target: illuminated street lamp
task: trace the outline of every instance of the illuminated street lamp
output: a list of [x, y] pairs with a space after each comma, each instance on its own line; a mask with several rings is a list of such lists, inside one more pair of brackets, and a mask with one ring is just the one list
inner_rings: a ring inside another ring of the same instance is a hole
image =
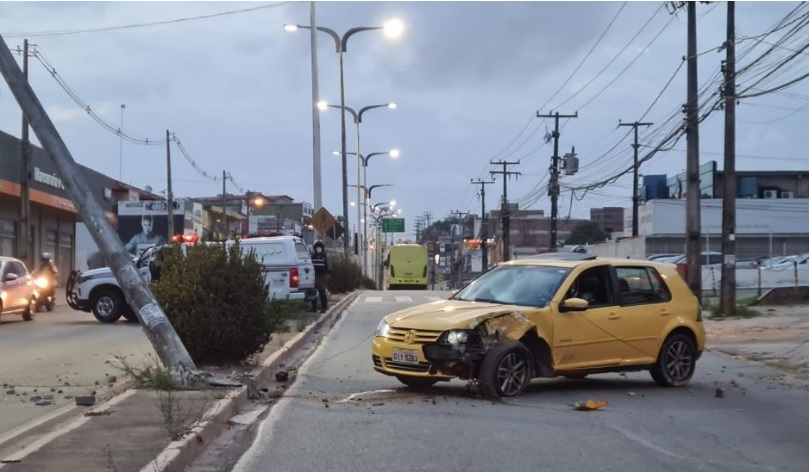
[[[342, 169], [343, 215], [344, 221], [348, 223], [348, 189], [346, 131], [345, 109], [344, 58], [349, 38], [354, 34], [364, 31], [383, 30], [386, 36], [393, 38], [401, 36], [404, 26], [400, 20], [389, 20], [381, 26], [351, 28], [341, 36], [332, 29], [316, 25], [317, 30], [328, 34], [334, 39], [339, 59], [340, 83], [340, 107], [342, 111], [341, 116], [341, 151]], [[312, 29], [308, 26], [298, 25], [285, 25], [284, 29], [289, 32], [294, 32], [300, 29]], [[344, 235], [344, 253], [349, 256], [349, 239]]]

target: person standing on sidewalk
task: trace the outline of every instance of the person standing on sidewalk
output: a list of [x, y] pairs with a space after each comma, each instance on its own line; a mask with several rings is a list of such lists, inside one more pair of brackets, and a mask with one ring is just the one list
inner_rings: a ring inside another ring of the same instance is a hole
[[320, 300], [321, 308], [321, 312], [325, 312], [328, 306], [327, 299], [327, 282], [331, 273], [331, 269], [328, 258], [326, 254], [324, 245], [322, 241], [318, 240], [313, 245], [313, 250], [312, 261], [315, 272], [315, 287], [317, 291], [317, 295], [312, 301], [312, 307], [313, 311], [317, 311], [318, 300]]

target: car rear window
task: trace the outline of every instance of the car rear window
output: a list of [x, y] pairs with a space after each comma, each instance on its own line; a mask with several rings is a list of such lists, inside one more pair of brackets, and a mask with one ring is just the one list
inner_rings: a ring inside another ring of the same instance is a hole
[[651, 267], [616, 267], [616, 273], [619, 278], [621, 302], [622, 305], [626, 305], [667, 302], [671, 300], [671, 294], [666, 286], [657, 270]]
[[301, 260], [308, 260], [310, 259], [310, 255], [308, 250], [305, 244], [297, 242], [296, 241], [295, 246], [295, 247], [298, 259]]

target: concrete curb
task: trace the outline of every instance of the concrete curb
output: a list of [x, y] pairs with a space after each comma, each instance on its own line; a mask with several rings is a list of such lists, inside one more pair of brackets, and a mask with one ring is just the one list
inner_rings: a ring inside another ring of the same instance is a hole
[[[163, 472], [184, 470], [196, 457], [228, 427], [228, 420], [235, 415], [249, 401], [247, 387], [243, 386], [215, 404], [206, 414], [208, 420], [196, 427], [185, 438], [171, 443], [154, 459], [142, 468], [140, 472]], [[260, 367], [253, 371], [255, 384], [259, 385], [264, 382], [279, 365], [285, 362], [296, 351], [309, 340], [313, 333], [319, 330], [330, 321], [334, 321], [359, 295], [362, 291], [354, 291], [342, 299], [316, 321], [309, 325], [301, 332], [262, 362]]]

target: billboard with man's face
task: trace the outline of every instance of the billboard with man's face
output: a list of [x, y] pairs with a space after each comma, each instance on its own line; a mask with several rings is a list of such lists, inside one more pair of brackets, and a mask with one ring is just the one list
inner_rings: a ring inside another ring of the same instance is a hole
[[[118, 203], [118, 234], [126, 250], [133, 256], [138, 256], [147, 248], [153, 245], [166, 244], [171, 239], [168, 233], [168, 212], [167, 201], [126, 201]], [[183, 234], [184, 220], [183, 208], [179, 202], [175, 202], [173, 216], [175, 233]]]

